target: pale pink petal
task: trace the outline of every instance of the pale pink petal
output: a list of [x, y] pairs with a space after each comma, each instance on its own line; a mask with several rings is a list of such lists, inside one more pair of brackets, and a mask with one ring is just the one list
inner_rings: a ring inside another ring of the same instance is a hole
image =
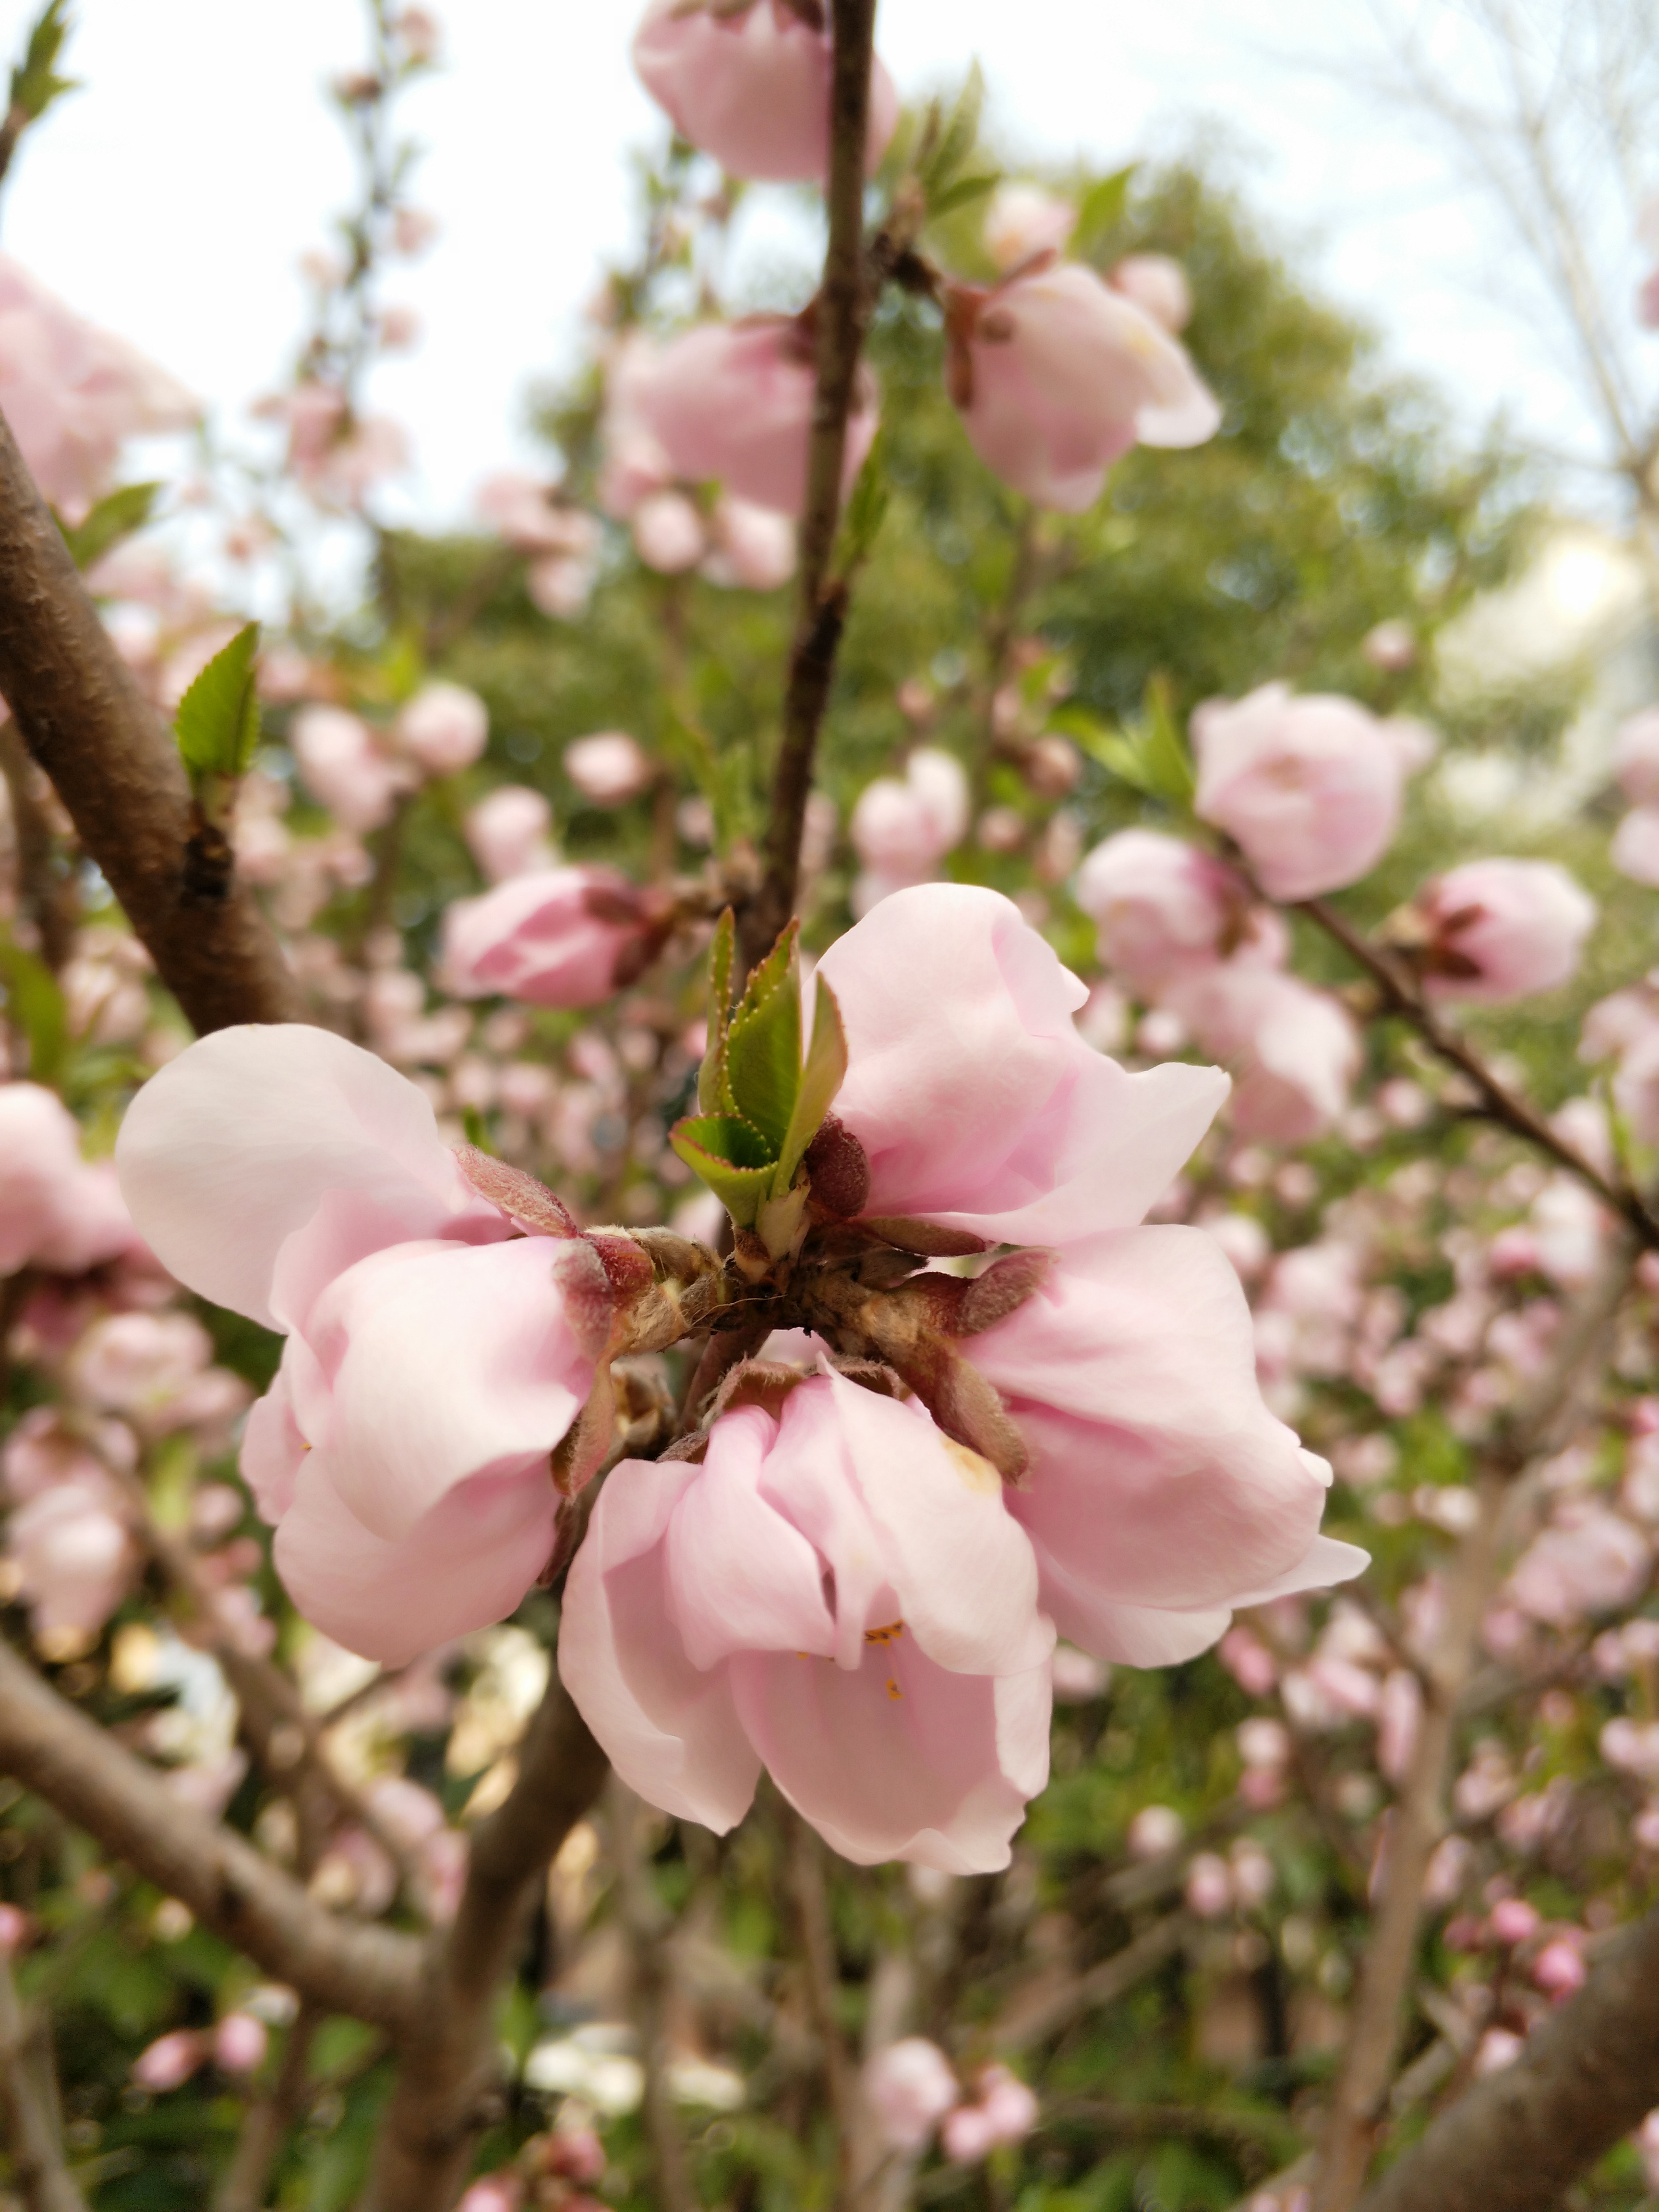
[[331, 1032], [300, 1024], [231, 1028], [200, 1040], [148, 1081], [128, 1111], [116, 1149], [123, 1193], [140, 1231], [169, 1271], [203, 1296], [271, 1326], [270, 1299], [276, 1255], [287, 1237], [307, 1224], [328, 1191], [352, 1189], [393, 1213], [410, 1238], [441, 1233], [460, 1214], [483, 1215], [438, 1134], [432, 1107], [422, 1092], [376, 1057]]
[[561, 1619], [558, 1662], [562, 1680], [623, 1780], [649, 1802], [724, 1833], [741, 1820], [751, 1800], [762, 1765], [737, 1718], [726, 1666], [702, 1673], [688, 1661], [670, 1611], [665, 1539], [672, 1514], [701, 1471], [690, 1465], [627, 1461], [607, 1476], [567, 1583]]
[[700, 1479], [690, 1486], [668, 1525], [666, 1583], [674, 1619], [693, 1666], [708, 1670], [741, 1649], [799, 1650], [827, 1656], [835, 1651], [835, 1627], [824, 1599], [820, 1559], [811, 1543], [761, 1495], [761, 1469], [775, 1425], [759, 1408], [744, 1408], [717, 1421]]
[[308, 1447], [295, 1419], [287, 1358], [267, 1393], [250, 1409], [244, 1431], [240, 1460], [240, 1470], [254, 1496], [259, 1513], [269, 1522], [277, 1522], [293, 1504], [298, 1475]]

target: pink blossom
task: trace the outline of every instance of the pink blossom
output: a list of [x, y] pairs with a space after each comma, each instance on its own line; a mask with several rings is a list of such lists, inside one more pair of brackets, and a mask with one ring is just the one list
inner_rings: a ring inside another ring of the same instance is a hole
[[1188, 1869], [1184, 1894], [1189, 1909], [1204, 1919], [1219, 1918], [1231, 1910], [1234, 1901], [1231, 1869], [1218, 1854], [1207, 1852], [1196, 1855]]
[[1650, 887], [1659, 886], [1659, 805], [1641, 805], [1632, 810], [1619, 824], [1610, 845], [1610, 856], [1615, 867], [1630, 879]]
[[1041, 253], [1063, 252], [1076, 227], [1077, 211], [1073, 203], [1030, 183], [1006, 182], [998, 186], [987, 204], [982, 235], [985, 249], [1000, 271], [1009, 271]]
[[1194, 713], [1191, 726], [1198, 767], [1196, 811], [1236, 840], [1269, 897], [1294, 902], [1349, 884], [1368, 873], [1388, 849], [1399, 823], [1403, 771], [1399, 752], [1381, 722], [1354, 702], [1330, 696], [1295, 696], [1283, 684], [1269, 684], [1237, 702], [1213, 701]]
[[1379, 1768], [1385, 1778], [1397, 1786], [1404, 1782], [1413, 1758], [1420, 1730], [1423, 1710], [1422, 1686], [1419, 1677], [1411, 1668], [1395, 1668], [1388, 1674], [1382, 1684], [1377, 1708], [1378, 1728], [1377, 1756]]
[[1097, 923], [1099, 958], [1140, 997], [1154, 999], [1169, 982], [1214, 964], [1243, 932], [1249, 896], [1234, 873], [1216, 859], [1182, 840], [1146, 830], [1129, 830], [1109, 837], [1089, 854], [1077, 877], [1076, 903]]
[[983, 461], [1008, 483], [1042, 506], [1081, 513], [1099, 498], [1109, 468], [1136, 443], [1184, 447], [1207, 441], [1219, 426], [1220, 410], [1179, 343], [1146, 311], [1079, 264], [1067, 264], [1014, 276], [989, 294], [958, 289], [947, 307], [951, 337], [951, 390], [970, 441]]
[[105, 1166], [87, 1166], [81, 1158], [79, 1125], [54, 1094], [36, 1083], [0, 1083], [0, 1278], [31, 1264], [60, 1273], [78, 1273], [130, 1250], [136, 1241], [131, 1224]]
[[96, 1637], [125, 1595], [136, 1575], [139, 1558], [120, 1492], [109, 1476], [100, 1468], [43, 1490], [14, 1510], [8, 1524], [5, 1548], [18, 1573], [18, 1595], [28, 1605], [35, 1636], [45, 1640], [65, 1639], [84, 1645]]
[[1402, 619], [1392, 618], [1375, 625], [1361, 642], [1361, 653], [1372, 665], [1387, 672], [1401, 672], [1413, 665], [1417, 658], [1417, 639], [1412, 626]]
[[1558, 2002], [1569, 1996], [1583, 1985], [1589, 1975], [1582, 1952], [1576, 1943], [1565, 1938], [1559, 1938], [1546, 1944], [1532, 1964], [1532, 1974], [1535, 1985]]
[[472, 691], [452, 682], [435, 682], [426, 684], [400, 711], [393, 733], [402, 751], [429, 775], [447, 775], [472, 764], [482, 756], [489, 738], [489, 714], [483, 702]]
[[511, 471], [494, 475], [481, 484], [475, 499], [478, 514], [513, 549], [527, 554], [586, 556], [592, 551], [598, 528], [593, 518], [574, 507], [556, 505], [550, 488], [534, 477]]
[[[827, 31], [814, 30], [785, 0], [749, 0], [735, 8], [686, 7], [682, 0], [652, 0], [632, 46], [635, 65], [648, 92], [670, 117], [678, 133], [735, 176], [754, 180], [826, 182], [829, 169], [831, 46]], [[897, 91], [878, 58], [871, 82], [868, 164], [872, 173], [892, 137], [898, 116]]]
[[1492, 1939], [1498, 1943], [1511, 1947], [1528, 1942], [1536, 1935], [1541, 1924], [1540, 1917], [1535, 1909], [1522, 1899], [1503, 1899], [1492, 1908], [1488, 1924]]
[[1129, 299], [1174, 337], [1190, 321], [1194, 304], [1189, 283], [1180, 262], [1159, 253], [1138, 253], [1125, 258], [1109, 271], [1108, 282]]
[[1615, 732], [1611, 763], [1612, 772], [1626, 798], [1638, 806], [1659, 805], [1659, 707], [1650, 707], [1626, 720]]
[[1130, 1229], [1066, 1247], [1043, 1285], [1004, 1321], [971, 1340], [972, 1363], [997, 1387], [1032, 1452], [1030, 1476], [1007, 1503], [1035, 1547], [1045, 1608], [1068, 1639], [1101, 1657], [1144, 1666], [1171, 1664], [1209, 1647], [1227, 1630], [1233, 1607], [1347, 1578], [1367, 1564], [1364, 1553], [1317, 1534], [1331, 1473], [1264, 1406], [1257, 1383], [1251, 1317], [1236, 1273], [1209, 1237], [1194, 1228]]
[[1498, 1005], [1557, 988], [1573, 976], [1598, 911], [1595, 903], [1565, 870], [1551, 861], [1495, 859], [1466, 863], [1428, 884], [1414, 903], [1431, 934], [1423, 958], [1426, 987], [1435, 996]]
[[276, 1562], [298, 1605], [337, 1641], [393, 1664], [511, 1611], [549, 1557], [555, 1502], [547, 1460], [585, 1401], [593, 1378], [595, 1292], [604, 1307], [603, 1270], [590, 1245], [539, 1235], [515, 1237], [506, 1216], [473, 1194], [438, 1135], [428, 1098], [381, 1061], [328, 1032], [293, 1025], [225, 1030], [198, 1042], [150, 1080], [129, 1111], [117, 1149], [125, 1192], [167, 1266], [199, 1293], [289, 1334], [276, 1383], [250, 1414], [241, 1465], [263, 1513], [276, 1524]]
[[524, 2185], [521, 2178], [507, 2168], [474, 2180], [459, 2201], [456, 2212], [517, 2212], [523, 2199]]
[[1029, 1244], [1066, 1241], [1138, 1223], [1186, 1161], [1227, 1094], [1220, 1072], [1172, 1064], [1133, 1076], [1085, 1043], [1070, 1018], [1089, 995], [1010, 901], [979, 886], [927, 884], [895, 892], [828, 950], [817, 971], [836, 994], [847, 1034], [850, 1063], [835, 1110], [869, 1156], [871, 1215], [921, 1217], [997, 1241]]
[[[732, 495], [763, 508], [796, 516], [803, 505], [816, 374], [812, 343], [798, 320], [769, 315], [732, 324], [704, 323], [686, 332], [634, 372], [630, 404], [675, 476], [692, 483], [717, 479]], [[866, 371], [861, 378], [848, 428], [845, 479], [849, 485], [869, 451], [877, 427], [876, 389]]]
[[464, 826], [466, 841], [485, 876], [494, 884], [535, 871], [549, 871], [555, 863], [550, 836], [552, 810], [545, 796], [526, 786], [508, 785], [500, 787], [467, 811]]
[[1047, 1776], [1051, 1626], [1038, 1611], [1036, 1565], [993, 1468], [940, 1435], [915, 1401], [900, 1404], [827, 1372], [793, 1389], [776, 1419], [756, 1405], [725, 1414], [714, 1425], [703, 1463], [623, 1462], [605, 1481], [567, 1588], [560, 1638], [560, 1674], [622, 1777], [651, 1803], [724, 1832], [745, 1812], [763, 1764], [782, 1793], [841, 1854], [862, 1864], [900, 1857], [958, 1874], [1007, 1865], [1011, 1836]]
[[222, 2072], [235, 2075], [252, 2074], [264, 2062], [270, 2035], [264, 2023], [246, 2011], [234, 2011], [224, 2016], [218, 2023], [214, 2034], [213, 2054], [215, 2065]]
[[939, 2047], [923, 2037], [911, 2036], [884, 2046], [866, 2062], [862, 2075], [864, 2093], [886, 2148], [912, 2154], [924, 2149], [939, 2120], [957, 2101], [959, 2092], [955, 2074]]
[[719, 500], [713, 518], [714, 547], [702, 571], [707, 580], [721, 586], [769, 592], [780, 588], [794, 575], [796, 565], [796, 533], [787, 516], [728, 495]]
[[95, 501], [111, 489], [125, 441], [142, 434], [184, 429], [197, 418], [198, 404], [175, 380], [119, 338], [84, 321], [8, 256], [0, 256], [0, 407], [42, 495], [71, 521], [80, 521]]
[[599, 1004], [640, 971], [649, 939], [647, 899], [617, 872], [597, 866], [543, 869], [513, 877], [480, 896], [454, 902], [444, 913], [442, 965], [448, 988], [462, 999], [503, 995], [536, 1005], [569, 1008]]
[[1649, 1540], [1621, 1517], [1593, 1503], [1568, 1501], [1558, 1509], [1558, 1522], [1534, 1539], [1510, 1576], [1508, 1593], [1512, 1601], [1534, 1620], [1565, 1627], [1594, 1614], [1614, 1612], [1630, 1604], [1647, 1585], [1652, 1565]]
[[1231, 961], [1170, 990], [1168, 1000], [1206, 1052], [1235, 1066], [1239, 1079], [1233, 1100], [1233, 1127], [1244, 1139], [1280, 1145], [1305, 1144], [1330, 1127], [1343, 1113], [1361, 1058], [1358, 1034], [1346, 1011], [1328, 995], [1272, 969]]
[[1524, 2039], [1509, 2030], [1495, 2027], [1486, 2031], [1477, 2049], [1473, 2069], [1476, 2078], [1484, 2079], [1512, 2065], [1524, 2050]]
[[863, 867], [851, 896], [854, 912], [861, 915], [894, 891], [929, 879], [942, 860], [967, 834], [970, 797], [965, 772], [955, 757], [938, 748], [923, 747], [909, 755], [903, 778], [878, 777], [865, 787], [854, 808], [848, 831]]
[[390, 817], [398, 798], [413, 781], [408, 766], [394, 757], [362, 718], [339, 708], [312, 705], [295, 718], [289, 739], [301, 778], [311, 795], [347, 828], [362, 835], [383, 825]]
[[67, 1363], [66, 1379], [75, 1395], [102, 1410], [126, 1415], [143, 1433], [160, 1434], [193, 1424], [204, 1413], [233, 1414], [246, 1401], [234, 1389], [227, 1396], [211, 1378], [212, 1340], [198, 1322], [187, 1314], [132, 1311], [104, 1316], [87, 1331]]
[[1126, 1836], [1127, 1849], [1135, 1859], [1145, 1861], [1163, 1857], [1178, 1850], [1186, 1837], [1186, 1825], [1176, 1810], [1164, 1805], [1155, 1804], [1144, 1807], [1132, 1818]]
[[621, 732], [605, 732], [578, 739], [565, 748], [562, 763], [565, 773], [583, 797], [597, 806], [613, 807], [625, 804], [647, 789], [655, 779], [655, 766], [635, 738]]
[[695, 568], [706, 554], [707, 540], [701, 518], [694, 504], [678, 491], [663, 490], [646, 496], [632, 512], [631, 532], [636, 552], [646, 566], [663, 574], [679, 574]]
[[164, 2094], [179, 2087], [197, 2072], [208, 2057], [207, 2039], [194, 2031], [174, 2031], [152, 2042], [139, 2056], [131, 2067], [132, 2080], [139, 2087], [155, 2094]]

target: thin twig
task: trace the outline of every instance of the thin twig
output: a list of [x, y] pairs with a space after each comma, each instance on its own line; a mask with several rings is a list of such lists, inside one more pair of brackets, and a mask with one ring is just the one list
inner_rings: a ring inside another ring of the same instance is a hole
[[214, 2198], [213, 2212], [262, 2212], [270, 2174], [287, 2132], [306, 2099], [311, 2046], [323, 2017], [312, 2007], [302, 2006], [290, 2027], [275, 2083], [249, 2104], [232, 2158]]
[[1501, 1083], [1469, 1045], [1429, 1008], [1409, 975], [1392, 956], [1371, 942], [1322, 899], [1302, 902], [1297, 907], [1338, 944], [1376, 985], [1380, 999], [1379, 1012], [1404, 1019], [1442, 1060], [1459, 1071], [1478, 1091], [1480, 1113], [1539, 1149], [1584, 1182], [1608, 1208], [1627, 1223], [1644, 1247], [1659, 1249], [1659, 1221], [1638, 1193], [1602, 1174], [1577, 1147], [1559, 1136], [1539, 1113]]
[[817, 307], [817, 374], [804, 508], [799, 530], [799, 598], [783, 713], [782, 736], [772, 786], [762, 887], [740, 919], [741, 950], [750, 969], [762, 958], [795, 909], [801, 842], [817, 743], [845, 622], [847, 593], [829, 573], [840, 513], [848, 433], [870, 306], [864, 251], [863, 211], [876, 0], [833, 0], [834, 40], [828, 246]]
[[652, 1884], [644, 1845], [649, 1808], [617, 1781], [610, 1792], [611, 1827], [617, 1861], [621, 1906], [631, 1956], [632, 2002], [644, 2081], [642, 2112], [653, 2172], [656, 2212], [696, 2212], [696, 2198], [690, 2180], [684, 2138], [673, 2102], [668, 2069], [669, 1954], [665, 1939], [666, 1917]]
[[1528, 1464], [1559, 1448], [1630, 1281], [1633, 1255], [1624, 1239], [1602, 1274], [1570, 1313], [1547, 1366], [1481, 1458], [1474, 1488], [1480, 1511], [1446, 1579], [1444, 1615], [1430, 1664], [1423, 1671], [1424, 1713], [1389, 1833], [1382, 1881], [1320, 2152], [1311, 2212], [1347, 2212], [1360, 2193], [1388, 2092], [1416, 1953], [1428, 1865], [1443, 1832], [1443, 1800], [1453, 1752], [1458, 1712], [1476, 1660], [1480, 1626], [1498, 1580], [1509, 1493]]
[[0, 687], [33, 757], [46, 772], [164, 981], [199, 1033], [240, 1023], [304, 1018], [301, 998], [269, 925], [246, 888], [233, 883], [222, 900], [193, 896], [186, 861], [191, 831], [191, 792], [175, 746], [116, 650], [5, 423], [0, 420]]
[[791, 1808], [784, 1808], [784, 1816], [791, 1887], [798, 1917], [809, 2015], [818, 2042], [826, 2099], [837, 2145], [836, 2204], [844, 2212], [853, 2212], [854, 2179], [853, 2166], [859, 2114], [855, 2086], [839, 2019], [839, 1978], [821, 1842], [815, 1831]]
[[997, 2052], [1012, 2056], [1054, 2036], [1083, 2014], [1107, 2007], [1180, 1953], [1191, 1933], [1191, 1916], [1180, 1910], [1156, 1922], [1125, 1946], [1057, 1990], [1036, 1995], [1024, 2005], [1017, 1998], [990, 2032], [989, 2043]]
[[0, 1954], [0, 2106], [3, 2106], [12, 2177], [27, 2212], [87, 2212], [84, 2199], [66, 2166], [53, 2118], [41, 2099], [29, 2067], [30, 2027], [17, 1991], [9, 1958]]
[[326, 2008], [401, 2033], [414, 2027], [422, 1998], [421, 1943], [410, 1936], [334, 1916], [234, 1832], [209, 1820], [176, 1796], [158, 1775], [45, 1684], [10, 1648], [0, 1644], [0, 1771], [15, 1779], [166, 1893], [181, 1900], [204, 1925], [264, 1969]]

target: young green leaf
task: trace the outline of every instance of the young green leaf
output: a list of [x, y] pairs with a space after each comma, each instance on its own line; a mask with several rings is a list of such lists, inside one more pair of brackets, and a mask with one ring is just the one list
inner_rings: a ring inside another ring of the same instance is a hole
[[96, 503], [79, 525], [67, 526], [59, 520], [59, 528], [77, 568], [85, 572], [118, 542], [146, 526], [161, 488], [158, 482], [123, 486]]
[[983, 72], [975, 60], [935, 144], [920, 166], [920, 176], [930, 208], [936, 196], [951, 183], [976, 144], [985, 90]]
[[884, 431], [878, 430], [854, 483], [842, 520], [834, 567], [838, 577], [848, 579], [867, 560], [891, 499], [887, 473], [887, 452]]
[[930, 218], [935, 220], [992, 192], [1002, 181], [1001, 172], [991, 172], [963, 177], [942, 189], [933, 197], [929, 207]]
[[40, 1084], [53, 1085], [61, 1073], [68, 1042], [68, 1024], [64, 994], [48, 966], [6, 936], [0, 936], [0, 982], [9, 1020], [26, 1039], [28, 1048], [30, 1079]]
[[798, 1093], [781, 1150], [774, 1185], [775, 1195], [781, 1197], [787, 1191], [801, 1159], [824, 1119], [846, 1074], [848, 1054], [844, 1029], [834, 992], [820, 976], [816, 981], [813, 1027]]
[[750, 978], [743, 1000], [732, 1018], [726, 1042], [726, 1079], [738, 1112], [763, 1133], [769, 1147], [768, 1158], [775, 1159], [789, 1127], [801, 1081], [801, 1020], [797, 923], [792, 922]]
[[728, 907], [720, 919], [711, 951], [707, 1048], [698, 1078], [698, 1103], [707, 1115], [735, 1112], [727, 1073], [726, 1041], [731, 1018], [731, 991], [735, 949], [734, 912]]
[[1129, 189], [1138, 165], [1133, 162], [1097, 181], [1085, 195], [1079, 205], [1070, 250], [1078, 258], [1086, 258], [1109, 237], [1122, 218]]
[[738, 1226], [752, 1228], [761, 1206], [770, 1194], [774, 1170], [769, 1157], [746, 1161], [729, 1156], [747, 1151], [765, 1155], [768, 1150], [755, 1131], [732, 1117], [708, 1116], [683, 1120], [669, 1134], [673, 1151], [720, 1200]]
[[1151, 789], [1179, 811], [1189, 811], [1195, 790], [1195, 772], [1187, 744], [1175, 717], [1168, 680], [1157, 674], [1148, 681], [1140, 750]]
[[8, 105], [32, 122], [37, 120], [57, 99], [79, 88], [76, 82], [56, 75], [56, 64], [70, 27], [67, 15], [67, 0], [51, 0], [32, 27], [21, 61], [11, 71]]
[[259, 642], [259, 624], [247, 624], [204, 668], [184, 694], [174, 726], [179, 750], [192, 779], [216, 776], [234, 780], [246, 774], [259, 742], [260, 721], [255, 663]]

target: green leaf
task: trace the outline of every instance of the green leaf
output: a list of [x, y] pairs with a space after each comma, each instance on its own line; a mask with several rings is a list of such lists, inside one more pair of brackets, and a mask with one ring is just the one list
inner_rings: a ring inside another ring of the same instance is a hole
[[930, 219], [937, 219], [993, 191], [1002, 181], [1001, 172], [994, 172], [964, 176], [933, 195], [928, 210]]
[[67, 1016], [63, 993], [51, 970], [38, 958], [8, 938], [0, 937], [0, 983], [3, 988], [9, 1017], [27, 1042], [30, 1078], [38, 1083], [52, 1085], [62, 1068], [68, 1042]]
[[83, 572], [91, 568], [112, 546], [144, 526], [150, 519], [161, 485], [156, 482], [123, 486], [97, 502], [80, 524], [70, 526], [59, 521], [59, 528], [78, 569]]
[[841, 523], [834, 568], [843, 581], [850, 578], [868, 557], [891, 501], [888, 478], [886, 433], [879, 429], [854, 483]]
[[260, 740], [260, 720], [255, 664], [259, 641], [259, 624], [248, 623], [203, 670], [184, 695], [174, 725], [179, 751], [193, 779], [216, 776], [235, 780], [246, 772]]
[[1133, 162], [1096, 182], [1085, 195], [1079, 205], [1070, 249], [1076, 258], [1086, 258], [1109, 237], [1122, 218], [1130, 186], [1139, 165]]
[[801, 1081], [801, 1014], [798, 948], [799, 923], [792, 922], [754, 973], [732, 1021], [726, 1045], [726, 1077], [738, 1113], [761, 1131], [769, 1146], [768, 1158], [775, 1160], [789, 1127]]
[[735, 953], [735, 928], [733, 911], [728, 907], [720, 919], [711, 951], [707, 1048], [698, 1078], [698, 1103], [705, 1115], [735, 1112], [727, 1072], [726, 1038], [731, 1019], [731, 989]]
[[[775, 1168], [763, 1139], [746, 1124], [731, 1116], [704, 1116], [681, 1121], [670, 1133], [670, 1142], [676, 1153], [720, 1200], [738, 1226], [752, 1227], [761, 1206], [770, 1194]], [[746, 1151], [763, 1157], [733, 1160], [729, 1154]]]
[[920, 179], [931, 210], [935, 195], [950, 185], [975, 146], [986, 87], [982, 70], [975, 60], [934, 146], [920, 165]]
[[54, 68], [70, 27], [66, 12], [67, 0], [52, 0], [32, 27], [22, 60], [10, 73], [9, 105], [32, 121], [37, 120], [58, 98], [79, 88], [76, 82], [58, 76]]
[[1147, 684], [1141, 752], [1154, 793], [1181, 811], [1190, 811], [1195, 789], [1195, 775], [1188, 747], [1175, 717], [1168, 678], [1154, 674]]
[[1106, 723], [1081, 702], [1068, 702], [1049, 715], [1050, 727], [1071, 737], [1111, 774], [1138, 791], [1182, 814], [1189, 814], [1196, 783], [1191, 758], [1170, 708], [1167, 687], [1161, 678], [1154, 678], [1147, 688], [1146, 712], [1141, 718], [1121, 729]]
[[844, 1079], [848, 1064], [848, 1048], [838, 1004], [832, 990], [821, 976], [816, 979], [815, 1012], [811, 1040], [790, 1121], [781, 1146], [774, 1185], [774, 1195], [781, 1197], [788, 1190], [800, 1160], [821, 1126]]

